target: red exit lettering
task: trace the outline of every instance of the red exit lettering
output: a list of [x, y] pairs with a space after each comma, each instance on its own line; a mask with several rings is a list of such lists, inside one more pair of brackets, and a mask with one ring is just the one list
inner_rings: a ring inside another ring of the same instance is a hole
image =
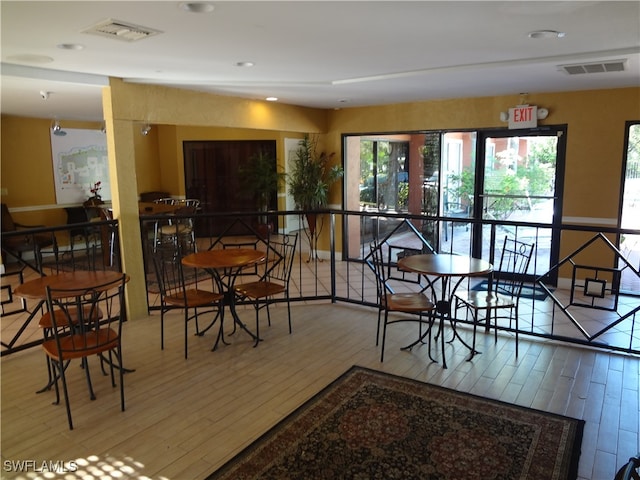
[[514, 116], [514, 122], [528, 122], [533, 119], [532, 115], [533, 107], [527, 106], [529, 107], [525, 107], [515, 108], [513, 112]]

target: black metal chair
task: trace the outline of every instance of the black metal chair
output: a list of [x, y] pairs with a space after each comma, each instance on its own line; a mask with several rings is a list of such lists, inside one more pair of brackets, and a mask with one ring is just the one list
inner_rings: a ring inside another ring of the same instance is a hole
[[[179, 244], [168, 243], [159, 245], [152, 253], [157, 280], [160, 292], [161, 338], [161, 348], [164, 349], [164, 325], [165, 315], [168, 311], [179, 309], [184, 311], [184, 351], [185, 359], [188, 358], [188, 325], [191, 320], [195, 320], [195, 332], [197, 336], [201, 336], [215, 324], [216, 320], [220, 319], [219, 338], [222, 334], [224, 307], [224, 296], [222, 287], [214, 276], [204, 274], [202, 270], [183, 266], [181, 260], [183, 255]], [[204, 330], [200, 330], [198, 321], [200, 316], [212, 312], [216, 312], [214, 318]]]
[[43, 342], [42, 346], [53, 370], [53, 379], [56, 395], [56, 405], [60, 400], [59, 381], [61, 381], [66, 407], [69, 428], [73, 430], [73, 425], [68, 392], [66, 367], [69, 362], [80, 358], [86, 378], [91, 400], [95, 399], [89, 371], [88, 357], [98, 355], [102, 361], [110, 366], [111, 382], [115, 388], [114, 368], [117, 368], [119, 375], [121, 410], [125, 409], [121, 339], [122, 324], [124, 317], [124, 290], [127, 276], [123, 274], [118, 280], [88, 288], [71, 288], [60, 289], [47, 286], [46, 291], [48, 311], [56, 313], [51, 316], [51, 337]]
[[[394, 293], [387, 283], [386, 267], [381, 246], [374, 242], [370, 244], [371, 259], [369, 264], [374, 271], [376, 283], [378, 303], [378, 320], [376, 340], [378, 346], [382, 315], [384, 310], [384, 321], [382, 325], [382, 340], [380, 361], [383, 363], [387, 326], [391, 324], [410, 321], [419, 323], [419, 339], [429, 335], [429, 356], [431, 349], [431, 332], [433, 325], [435, 306], [423, 292]], [[389, 312], [396, 312], [412, 314], [412, 316], [389, 320]], [[428, 330], [423, 335], [422, 328], [424, 322], [423, 317], [424, 313], [428, 314], [427, 326]]]
[[[86, 223], [89, 221], [87, 213], [84, 207], [64, 207], [67, 217], [67, 224], [72, 225]], [[82, 237], [84, 241], [88, 241], [88, 237], [90, 233], [86, 227], [73, 227], [69, 229], [70, 241], [73, 243], [77, 237]]]
[[250, 301], [255, 308], [256, 320], [256, 339], [254, 347], [260, 342], [259, 329], [259, 310], [263, 308], [267, 310], [268, 325], [271, 325], [269, 305], [275, 302], [274, 296], [282, 294], [286, 300], [287, 306], [289, 334], [292, 334], [289, 286], [293, 262], [295, 256], [298, 233], [285, 235], [274, 235], [269, 237], [267, 244], [267, 250], [265, 264], [265, 272], [258, 281], [235, 285], [234, 290], [240, 299]]
[[613, 480], [640, 480], [640, 452], [635, 457], [631, 457], [628, 463], [620, 468], [616, 474]]
[[[118, 241], [118, 230], [113, 224], [99, 226], [100, 236], [100, 243], [102, 251], [103, 267], [115, 267], [118, 259], [119, 259], [118, 250], [119, 246]], [[101, 222], [112, 222], [114, 219], [112, 210], [108, 208], [99, 208], [97, 211], [99, 218]]]
[[[68, 245], [64, 245], [58, 242], [54, 244], [51, 253], [47, 250], [43, 252], [46, 257], [45, 262], [43, 266], [50, 269], [53, 273], [60, 273], [61, 271], [92, 270], [96, 269], [96, 252], [99, 247], [100, 235], [100, 229], [89, 225], [86, 207], [65, 207], [65, 211], [67, 215], [67, 225], [73, 225], [68, 229], [69, 239]], [[47, 256], [48, 252], [52, 254]]]
[[[185, 254], [195, 252], [197, 248], [194, 226], [193, 215], [195, 215], [200, 205], [200, 201], [196, 199], [174, 199], [169, 202], [177, 207], [175, 211], [167, 217], [164, 222], [157, 222], [155, 226], [154, 241], [154, 247], [161, 244], [170, 242], [177, 246], [180, 242], [180, 247]], [[165, 202], [165, 198], [158, 201]]]
[[[55, 235], [43, 233], [30, 233], [18, 234], [21, 230], [34, 229], [44, 226], [42, 225], [26, 225], [15, 222], [6, 204], [2, 202], [1, 207], [1, 221], [2, 241], [1, 243], [2, 251], [10, 255], [16, 259], [22, 264], [30, 267], [42, 274], [42, 260], [41, 249], [54, 245], [55, 241]], [[35, 261], [35, 265], [26, 261], [22, 256], [31, 251]]]
[[518, 354], [518, 310], [520, 298], [526, 275], [535, 247], [535, 243], [528, 243], [509, 238], [505, 235], [500, 261], [489, 282], [489, 291], [483, 291], [470, 290], [455, 294], [455, 312], [460, 308], [466, 308], [467, 313], [471, 313], [473, 317], [473, 346], [470, 359], [477, 353], [475, 348], [477, 327], [482, 321], [479, 317], [480, 311], [485, 313], [484, 323], [487, 332], [491, 327], [491, 320], [493, 316], [495, 337], [497, 342], [497, 319], [504, 317], [497, 313], [502, 310], [508, 310], [509, 328], [515, 322], [516, 358]]

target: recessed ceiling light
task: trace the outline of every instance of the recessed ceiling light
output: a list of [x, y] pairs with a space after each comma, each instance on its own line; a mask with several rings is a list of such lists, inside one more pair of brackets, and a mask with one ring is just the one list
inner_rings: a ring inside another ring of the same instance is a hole
[[241, 67], [253, 67], [255, 64], [253, 62], [249, 61], [240, 61], [236, 63], [236, 66]]
[[84, 45], [80, 44], [67, 43], [57, 44], [57, 48], [67, 50], [80, 50], [84, 49]]
[[184, 2], [179, 5], [183, 10], [194, 13], [209, 13], [213, 11], [215, 7], [211, 4], [207, 2]]
[[265, 101], [273, 102], [278, 101], [278, 97], [266, 97]]
[[566, 33], [553, 30], [539, 30], [533, 31], [528, 33], [529, 38], [536, 39], [542, 39], [563, 38], [566, 34]]

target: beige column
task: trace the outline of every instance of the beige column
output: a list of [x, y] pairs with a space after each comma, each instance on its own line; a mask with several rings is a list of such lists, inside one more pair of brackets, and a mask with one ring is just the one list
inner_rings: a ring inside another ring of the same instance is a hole
[[126, 301], [128, 318], [133, 320], [148, 316], [147, 304], [146, 279], [141, 242], [141, 235], [139, 222], [138, 199], [135, 162], [134, 133], [133, 122], [127, 119], [123, 120], [113, 118], [113, 100], [110, 88], [105, 87], [103, 91], [103, 110], [106, 126], [110, 179], [112, 190], [113, 216], [119, 220], [120, 246], [122, 262], [122, 270], [131, 277], [126, 289]]

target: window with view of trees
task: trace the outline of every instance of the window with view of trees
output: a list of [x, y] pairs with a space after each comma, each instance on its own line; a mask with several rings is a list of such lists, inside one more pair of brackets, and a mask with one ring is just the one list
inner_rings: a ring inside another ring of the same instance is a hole
[[[345, 136], [345, 205], [350, 209], [358, 207], [362, 210], [404, 213], [423, 216], [424, 220], [414, 221], [424, 238], [441, 252], [468, 252], [471, 244], [474, 254], [486, 258], [489, 241], [488, 223], [472, 229], [473, 221], [509, 222], [547, 224], [550, 228], [537, 231], [538, 252], [543, 256], [534, 264], [544, 272], [557, 258], [559, 241], [552, 227], [561, 218], [553, 213], [561, 210], [563, 179], [558, 176], [558, 163], [564, 161], [566, 127], [559, 126], [530, 130], [489, 129], [466, 131], [432, 131]], [[394, 223], [386, 218], [383, 225], [390, 227]], [[447, 220], [433, 220], [440, 216]]]

